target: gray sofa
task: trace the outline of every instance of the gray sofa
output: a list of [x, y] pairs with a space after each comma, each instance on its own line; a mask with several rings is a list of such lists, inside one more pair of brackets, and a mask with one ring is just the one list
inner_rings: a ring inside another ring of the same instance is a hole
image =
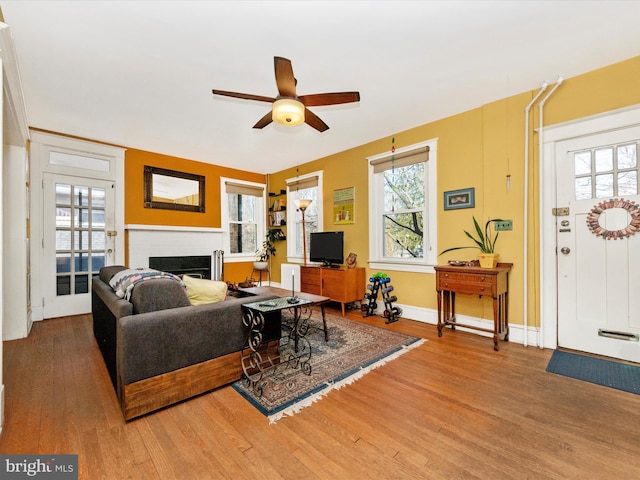
[[[102, 267], [92, 282], [92, 307], [94, 335], [101, 351], [119, 400], [124, 417], [127, 420], [186, 399], [240, 379], [242, 375], [241, 352], [249, 329], [242, 324], [242, 304], [275, 297], [271, 296], [249, 296], [242, 298], [229, 297], [221, 302], [195, 306], [191, 304], [183, 286], [172, 279], [153, 279], [136, 284], [128, 301], [117, 296], [108, 281], [117, 272], [126, 268], [122, 266]], [[281, 315], [277, 312], [267, 319], [264, 332], [265, 347], [273, 348], [279, 342]]]

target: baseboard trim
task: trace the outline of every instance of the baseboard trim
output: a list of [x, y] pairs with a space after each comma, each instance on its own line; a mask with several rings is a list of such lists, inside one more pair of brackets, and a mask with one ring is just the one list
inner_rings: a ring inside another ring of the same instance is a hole
[[[426, 308], [394, 303], [394, 305], [402, 309], [402, 318], [418, 321], [434, 325], [437, 325], [438, 317], [437, 309]], [[493, 329], [493, 320], [484, 319], [471, 316], [456, 314], [457, 319], [462, 323], [480, 328]], [[509, 342], [515, 343], [524, 344], [524, 326], [519, 324], [515, 324], [509, 323]], [[538, 327], [527, 327], [527, 344], [530, 346], [536, 346], [538, 337]], [[492, 337], [492, 333], [475, 330], [458, 326], [457, 329], [478, 335], [488, 337]], [[384, 309], [379, 310], [378, 315], [383, 316]]]
[[[437, 325], [438, 318], [437, 309], [433, 309], [397, 303], [393, 305], [402, 309], [402, 318]], [[460, 322], [481, 328], [493, 329], [493, 320], [483, 319], [476, 317], [457, 314], [456, 315]], [[524, 326], [520, 324], [515, 324], [509, 323], [509, 342], [515, 343], [524, 344]], [[538, 346], [539, 328], [527, 326], [527, 346]], [[491, 332], [484, 332], [459, 326], [459, 330], [487, 337], [492, 337]], [[378, 308], [375, 314], [384, 317], [384, 308], [379, 308], [382, 302], [378, 302]], [[275, 282], [270, 285], [281, 287]], [[366, 305], [363, 299], [361, 304]]]

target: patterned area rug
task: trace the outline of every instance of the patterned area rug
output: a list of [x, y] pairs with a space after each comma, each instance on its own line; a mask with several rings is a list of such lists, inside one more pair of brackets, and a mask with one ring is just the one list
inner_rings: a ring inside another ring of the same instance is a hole
[[[312, 353], [309, 362], [311, 369], [310, 375], [306, 374], [300, 364], [284, 368], [280, 365], [275, 372], [263, 379], [261, 396], [256, 394], [253, 388], [242, 379], [231, 386], [250, 402], [273, 423], [286, 415], [292, 415], [328, 394], [331, 390], [340, 388], [357, 380], [373, 369], [383, 365], [425, 342], [425, 340], [336, 316], [327, 314], [327, 327], [329, 331], [329, 341], [325, 343], [324, 332], [315, 328], [322, 325], [320, 312], [314, 312], [309, 322], [310, 327], [306, 336]], [[283, 311], [283, 338], [289, 334], [289, 328], [285, 325], [290, 318]], [[280, 352], [287, 350], [283, 339]]]
[[551, 356], [546, 372], [554, 373], [584, 381], [617, 389], [636, 394], [640, 394], [640, 366], [607, 360], [587, 355], [576, 354], [556, 349]]

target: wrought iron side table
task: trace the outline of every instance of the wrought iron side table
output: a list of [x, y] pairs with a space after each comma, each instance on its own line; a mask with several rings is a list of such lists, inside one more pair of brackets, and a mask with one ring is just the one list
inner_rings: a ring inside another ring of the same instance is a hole
[[[261, 395], [265, 376], [278, 373], [278, 369], [287, 368], [301, 368], [304, 373], [310, 376], [311, 368], [309, 361], [311, 357], [311, 347], [309, 341], [305, 337], [307, 329], [301, 320], [303, 308], [309, 308], [313, 302], [309, 300], [298, 298], [296, 303], [290, 303], [291, 297], [283, 297], [243, 304], [243, 324], [249, 328], [246, 342], [241, 354], [241, 359], [244, 379], [257, 395]], [[281, 340], [278, 352], [263, 348], [263, 330], [265, 326], [265, 314], [290, 309], [293, 313], [293, 320], [289, 334]]]

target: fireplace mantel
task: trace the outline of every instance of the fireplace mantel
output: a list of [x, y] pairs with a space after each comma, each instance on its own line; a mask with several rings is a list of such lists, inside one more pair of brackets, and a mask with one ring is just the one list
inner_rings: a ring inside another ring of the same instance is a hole
[[185, 232], [204, 233], [224, 233], [224, 230], [219, 228], [207, 227], [199, 227], [177, 226], [157, 225], [135, 224], [125, 224], [125, 230], [132, 231], [176, 231]]

